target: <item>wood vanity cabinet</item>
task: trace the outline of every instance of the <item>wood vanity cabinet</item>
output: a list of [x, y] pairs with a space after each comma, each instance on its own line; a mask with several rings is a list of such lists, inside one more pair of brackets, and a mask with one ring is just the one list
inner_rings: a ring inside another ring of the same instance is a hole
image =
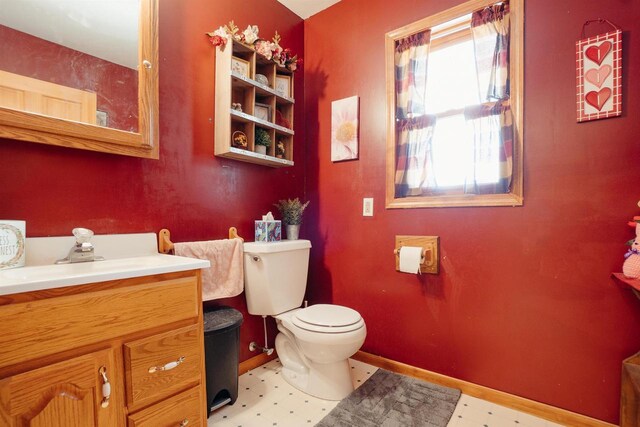
[[194, 426], [206, 425], [206, 400], [200, 270], [181, 272], [9, 295], [0, 297], [0, 425], [5, 426]]

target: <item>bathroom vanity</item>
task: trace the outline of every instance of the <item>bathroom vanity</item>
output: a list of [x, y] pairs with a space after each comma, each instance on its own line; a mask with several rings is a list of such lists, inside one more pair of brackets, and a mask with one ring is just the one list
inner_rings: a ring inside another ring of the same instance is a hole
[[[206, 402], [200, 269], [209, 265], [206, 261], [156, 254], [155, 235], [151, 234], [154, 245], [147, 254], [99, 262], [57, 266], [43, 265], [0, 271], [0, 388], [0, 426], [46, 426], [79, 425], [115, 426], [205, 425], [207, 416]], [[25, 292], [14, 292], [22, 286]]]

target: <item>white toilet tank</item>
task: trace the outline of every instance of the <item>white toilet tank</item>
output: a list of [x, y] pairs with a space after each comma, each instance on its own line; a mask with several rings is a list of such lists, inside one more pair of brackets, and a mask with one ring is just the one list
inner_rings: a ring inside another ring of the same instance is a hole
[[277, 242], [247, 242], [243, 244], [244, 256], [245, 294], [249, 313], [253, 315], [276, 315], [301, 306], [305, 293], [311, 244], [309, 240], [285, 240]]

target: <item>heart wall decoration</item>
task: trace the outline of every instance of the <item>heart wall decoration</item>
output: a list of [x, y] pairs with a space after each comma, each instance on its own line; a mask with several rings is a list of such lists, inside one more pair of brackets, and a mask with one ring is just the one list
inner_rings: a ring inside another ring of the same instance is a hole
[[[621, 79], [622, 67], [621, 60], [622, 54], [621, 29], [607, 20], [599, 19], [592, 21], [587, 21], [583, 27], [582, 39], [576, 42], [576, 67], [577, 121], [581, 122], [611, 117], [620, 116], [622, 112]], [[612, 26], [614, 31], [584, 39], [584, 26], [593, 22], [606, 23]]]

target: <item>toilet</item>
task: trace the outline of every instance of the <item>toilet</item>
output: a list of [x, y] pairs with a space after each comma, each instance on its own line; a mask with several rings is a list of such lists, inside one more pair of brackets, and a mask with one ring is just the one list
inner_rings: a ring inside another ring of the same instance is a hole
[[357, 311], [347, 307], [329, 304], [319, 304], [300, 309], [305, 293], [311, 242], [306, 239], [274, 242], [244, 242], [245, 294], [249, 313], [253, 315], [271, 316], [275, 318], [279, 332], [275, 340], [275, 347], [283, 367], [282, 376], [289, 384], [306, 393], [325, 400], [340, 400], [347, 396], [353, 389], [348, 359], [360, 349], [366, 336], [366, 324]]

